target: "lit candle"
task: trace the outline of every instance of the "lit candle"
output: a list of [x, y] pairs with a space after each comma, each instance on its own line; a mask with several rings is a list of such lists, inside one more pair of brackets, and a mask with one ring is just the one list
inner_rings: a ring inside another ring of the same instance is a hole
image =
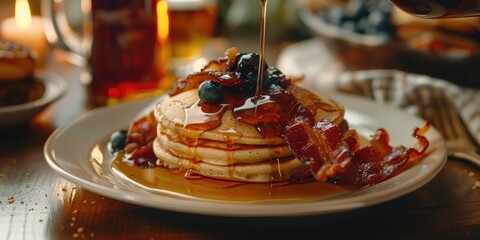
[[37, 54], [39, 62], [43, 62], [48, 45], [48, 43], [45, 36], [42, 17], [38, 16], [32, 16], [30, 12], [30, 8], [27, 0], [16, 0], [15, 7], [15, 17], [8, 18], [2, 21], [0, 27], [0, 36], [3, 40], [12, 41], [27, 47]]

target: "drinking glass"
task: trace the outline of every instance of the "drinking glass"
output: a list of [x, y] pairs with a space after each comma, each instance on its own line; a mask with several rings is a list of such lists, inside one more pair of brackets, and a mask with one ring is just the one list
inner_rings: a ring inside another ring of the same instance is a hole
[[63, 42], [68, 50], [86, 58], [86, 70], [81, 80], [88, 88], [92, 102], [96, 105], [114, 104], [126, 100], [134, 99], [153, 95], [165, 90], [171, 83], [168, 68], [168, 63], [170, 54], [168, 43], [168, 10], [167, 3], [163, 0], [117, 0], [113, 1], [97, 0], [81, 0], [81, 8], [83, 15], [82, 34], [75, 34], [67, 24], [63, 0], [43, 0], [42, 12], [49, 18], [47, 29], [51, 29], [51, 34]]
[[218, 8], [216, 0], [167, 0], [169, 11], [169, 20], [171, 56], [171, 68], [179, 75], [184, 75], [195, 70], [197, 64], [202, 65], [205, 63], [204, 54], [205, 47], [214, 34], [216, 29], [217, 24]]

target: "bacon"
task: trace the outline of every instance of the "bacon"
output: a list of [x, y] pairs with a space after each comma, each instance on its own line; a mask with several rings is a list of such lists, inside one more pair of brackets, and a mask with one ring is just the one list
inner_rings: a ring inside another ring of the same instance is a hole
[[234, 47], [227, 49], [224, 54], [224, 57], [217, 60], [211, 60], [206, 66], [201, 69], [201, 72], [208, 71], [220, 71], [218, 72], [232, 71], [236, 60], [236, 56], [238, 52], [238, 49]]
[[347, 143], [352, 154], [359, 150], [360, 149], [360, 145], [359, 138], [357, 131], [352, 129], [346, 129], [345, 133], [343, 134], [344, 138]]
[[298, 159], [304, 163], [306, 167], [305, 171], [297, 173], [291, 180], [293, 182], [303, 182], [313, 178], [318, 181], [328, 181], [345, 184], [360, 186], [364, 186], [376, 184], [392, 177], [401, 172], [408, 161], [414, 161], [419, 159], [424, 156], [425, 152], [429, 145], [428, 141], [424, 135], [428, 130], [430, 125], [427, 122], [424, 127], [415, 129], [413, 135], [417, 140], [419, 149], [400, 146], [393, 147], [389, 145], [390, 138], [386, 130], [381, 128], [377, 130], [370, 141], [369, 145], [362, 148], [359, 147], [359, 138], [355, 130], [348, 130], [342, 135], [340, 128], [329, 121], [321, 120], [313, 127], [306, 121], [299, 121], [292, 124], [286, 128], [285, 137], [290, 148]]
[[136, 149], [133, 153], [129, 158], [130, 159], [134, 161], [135, 165], [136, 165], [142, 168], [150, 168], [155, 167], [157, 158], [153, 150], [153, 142], [152, 142], [147, 143], [147, 144]]
[[337, 174], [338, 175], [331, 179], [336, 182], [360, 186], [370, 185], [378, 183], [397, 175], [408, 160], [408, 154], [403, 146], [399, 146], [391, 149], [391, 151], [382, 153], [384, 149], [377, 149], [372, 146], [368, 146], [361, 149], [353, 156], [351, 165], [346, 172]]
[[135, 164], [141, 167], [145, 168], [149, 168], [155, 166], [156, 159], [157, 159], [153, 152], [153, 142], [156, 137], [156, 130], [157, 122], [152, 111], [134, 122], [130, 127], [128, 131], [125, 149], [125, 158], [133, 160]]
[[320, 121], [313, 127], [306, 121], [296, 122], [286, 128], [285, 137], [290, 148], [299, 160], [303, 162], [306, 166], [306, 170], [293, 177], [291, 181], [298, 182], [304, 181], [307, 176], [309, 171], [313, 177], [318, 181], [326, 181], [328, 178], [336, 176], [339, 172], [343, 172], [347, 169], [351, 162], [349, 146], [343, 137], [341, 132], [338, 126], [328, 121]]
[[225, 56], [216, 60], [209, 61], [209, 63], [198, 72], [190, 74], [185, 78], [178, 80], [169, 93], [170, 96], [173, 96], [185, 91], [198, 88], [201, 83], [207, 80], [210, 80], [221, 83], [223, 86], [230, 87], [238, 87], [243, 85], [244, 81], [238, 78], [232, 70], [232, 67], [235, 63], [236, 55], [239, 51], [235, 48], [231, 48], [225, 51]]
[[170, 97], [189, 90], [198, 88], [202, 82], [209, 80], [220, 83], [223, 86], [233, 88], [242, 86], [245, 82], [239, 78], [235, 73], [231, 72], [206, 71], [205, 71], [203, 72], [199, 72], [193, 73], [189, 75], [185, 78], [177, 81], [176, 85], [174, 87], [169, 93]]
[[361, 186], [373, 185], [386, 180], [394, 176], [403, 171], [407, 162], [417, 160], [424, 156], [425, 152], [429, 145], [428, 141], [424, 135], [428, 130], [430, 125], [427, 123], [421, 128], [416, 128], [412, 134], [417, 140], [419, 149], [411, 148], [407, 148], [403, 146], [399, 146], [393, 147], [389, 145], [389, 134], [383, 129], [377, 130], [370, 142], [370, 146], [367, 146], [356, 151], [352, 158], [352, 165], [344, 172], [338, 173], [331, 181], [347, 184]]
[[430, 126], [430, 125], [427, 121], [424, 126], [421, 128], [415, 128], [414, 131], [412, 135], [417, 139], [418, 144], [417, 148], [410, 148], [409, 151], [409, 158], [412, 162], [413, 161], [417, 160], [423, 157], [429, 145], [429, 143], [428, 139], [424, 136], [427, 131], [429, 130]]

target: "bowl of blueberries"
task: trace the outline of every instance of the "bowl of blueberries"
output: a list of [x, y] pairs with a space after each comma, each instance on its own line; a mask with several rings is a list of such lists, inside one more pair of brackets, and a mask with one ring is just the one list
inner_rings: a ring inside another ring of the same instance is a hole
[[349, 70], [380, 69], [394, 69], [426, 75], [447, 80], [466, 87], [480, 87], [478, 66], [480, 66], [480, 18], [450, 19], [422, 19], [408, 15], [397, 8], [388, 0], [297, 0], [298, 9], [300, 18], [314, 36], [321, 38], [328, 48], [334, 52]]

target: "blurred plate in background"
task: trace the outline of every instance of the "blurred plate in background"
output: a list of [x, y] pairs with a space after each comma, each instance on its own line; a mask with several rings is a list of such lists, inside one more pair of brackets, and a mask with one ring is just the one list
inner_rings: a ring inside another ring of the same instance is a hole
[[43, 70], [39, 70], [34, 73], [35, 80], [39, 81], [45, 85], [45, 91], [42, 97], [34, 101], [4, 107], [0, 107], [0, 128], [6, 128], [11, 127], [22, 124], [28, 121], [43, 110], [52, 103], [59, 99], [64, 93], [66, 89], [66, 84], [65, 80], [56, 74], [48, 71]]
[[[373, 0], [369, 1], [351, 0], [324, 1], [320, 0], [297, 0], [300, 18], [315, 36], [321, 39], [327, 46], [345, 65], [348, 70], [381, 69], [395, 69], [422, 74], [444, 79], [462, 86], [473, 87], [480, 87], [480, 72], [478, 68], [480, 64], [480, 22], [478, 18], [460, 19], [425, 20], [411, 17], [399, 11], [387, 0]], [[384, 15], [389, 17], [384, 20], [379, 12], [387, 11], [390, 7], [390, 13]], [[368, 2], [363, 8], [356, 6], [359, 2]], [[388, 30], [383, 32], [377, 29]]]

